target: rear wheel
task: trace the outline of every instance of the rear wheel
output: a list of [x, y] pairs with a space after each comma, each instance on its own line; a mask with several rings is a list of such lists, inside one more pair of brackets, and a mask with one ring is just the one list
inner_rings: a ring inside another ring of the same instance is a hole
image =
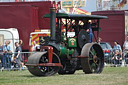
[[[39, 64], [49, 63], [48, 62], [48, 53], [46, 52], [37, 52], [39, 53], [32, 54], [28, 59], [27, 65], [28, 64], [36, 64], [39, 66], [32, 66], [34, 65], [30, 66], [32, 65], [27, 66], [29, 71], [31, 71], [29, 72], [36, 76], [48, 76], [56, 74], [59, 70], [60, 67], [56, 66], [43, 66]], [[60, 59], [59, 58], [54, 52], [53, 54], [52, 63], [60, 63]]]
[[88, 44], [84, 45], [84, 47], [83, 47], [81, 55], [85, 57], [83, 58], [81, 58], [81, 64], [84, 72], [87, 73], [101, 73], [103, 69], [104, 65], [104, 56], [102, 48], [100, 47], [101, 46], [95, 43], [86, 43]]

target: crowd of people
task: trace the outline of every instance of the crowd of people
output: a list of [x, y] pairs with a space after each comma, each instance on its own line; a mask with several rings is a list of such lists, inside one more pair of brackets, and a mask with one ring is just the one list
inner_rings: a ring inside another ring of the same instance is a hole
[[[5, 43], [5, 45], [0, 45], [0, 63], [1, 67], [0, 65], [1, 69], [6, 69], [19, 68], [23, 68], [23, 63], [22, 52], [21, 54], [22, 50], [22, 46], [23, 42], [22, 40], [19, 40], [19, 42], [15, 42], [15, 48], [16, 46], [15, 51], [16, 52], [12, 53], [10, 43], [12, 42], [10, 40], [6, 40]], [[15, 56], [12, 56], [13, 55]]]
[[[11, 49], [12, 49], [10, 43], [12, 42], [10, 40], [6, 40], [4, 44], [5, 45], [0, 44], [0, 69], [14, 69], [12, 68], [17, 69], [24, 69], [24, 63], [23, 56], [22, 52], [23, 54], [22, 49], [23, 41], [21, 40], [18, 41], [20, 42], [15, 42], [15, 52], [12, 52]], [[35, 40], [34, 42], [33, 40], [32, 51], [33, 52], [37, 51], [40, 47]]]
[[[123, 60], [124, 60], [126, 65], [128, 65], [128, 36], [127, 36], [125, 41], [123, 45], [123, 51], [119, 43], [117, 42], [119, 41], [115, 41], [114, 44], [114, 45], [111, 52], [110, 51], [111, 58], [111, 62], [109, 62], [115, 65], [113, 66], [119, 66], [117, 65], [121, 66]], [[98, 39], [98, 43], [99, 45], [102, 39], [99, 37]]]

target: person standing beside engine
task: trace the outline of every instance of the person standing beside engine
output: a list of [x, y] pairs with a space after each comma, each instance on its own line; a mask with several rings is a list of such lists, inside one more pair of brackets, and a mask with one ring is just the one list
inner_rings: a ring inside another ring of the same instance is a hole
[[[21, 53], [21, 59], [22, 59], [21, 62], [21, 67], [23, 70], [24, 62], [24, 56], [22, 54], [24, 53]], [[19, 41], [19, 45], [21, 49], [21, 52], [22, 52], [23, 40], [20, 39]]]
[[14, 67], [19, 68], [21, 67], [21, 63], [22, 59], [21, 54], [22, 51], [20, 46], [18, 42], [15, 42], [16, 50], [15, 48], [14, 61]]

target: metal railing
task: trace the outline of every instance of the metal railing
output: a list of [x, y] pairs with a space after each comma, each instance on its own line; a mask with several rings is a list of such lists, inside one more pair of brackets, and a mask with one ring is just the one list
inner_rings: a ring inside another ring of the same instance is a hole
[[121, 60], [120, 58], [116, 59], [112, 59], [112, 57], [115, 55], [108, 56], [110, 57], [104, 58], [106, 59], [104, 64], [105, 66], [118, 67], [128, 67], [128, 51], [123, 51], [121, 56]]
[[27, 68], [25, 65], [27, 62], [28, 57], [32, 54], [36, 52], [20, 52], [21, 57], [22, 61], [21, 59], [21, 64], [22, 65], [18, 66], [16, 61], [15, 63], [16, 59], [14, 56], [14, 55], [18, 53], [16, 52], [12, 53], [8, 53], [5, 55], [4, 53], [0, 52], [0, 69], [1, 71], [6, 70], [10, 71], [11, 70], [26, 70]]

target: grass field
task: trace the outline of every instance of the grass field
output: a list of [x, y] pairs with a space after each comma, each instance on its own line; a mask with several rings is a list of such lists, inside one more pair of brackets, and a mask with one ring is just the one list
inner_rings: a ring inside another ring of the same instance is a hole
[[76, 72], [76, 73], [72, 75], [59, 75], [57, 74], [53, 76], [47, 77], [36, 77], [30, 74], [27, 70], [23, 71], [6, 71], [0, 72], [0, 85], [128, 85], [128, 67], [105, 67], [102, 73], [100, 74], [85, 74], [81, 71], [83, 70], [77, 71]]

